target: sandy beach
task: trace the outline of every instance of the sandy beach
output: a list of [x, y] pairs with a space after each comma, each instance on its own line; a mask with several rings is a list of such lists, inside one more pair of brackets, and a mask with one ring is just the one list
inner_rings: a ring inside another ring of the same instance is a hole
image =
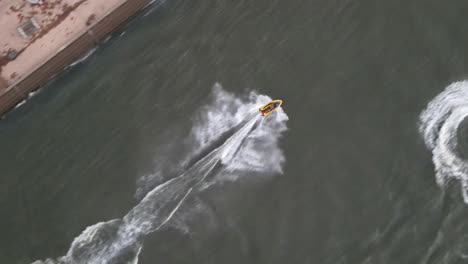
[[[0, 30], [2, 34], [0, 41], [0, 52], [1, 56], [0, 65], [0, 94], [11, 86], [25, 77], [76, 39], [87, 32], [92, 26], [125, 2], [127, 0], [108, 0], [104, 1], [94, 0], [66, 0], [44, 1], [38, 4], [31, 4], [27, 1], [21, 0], [0, 0], [0, 7]], [[29, 36], [23, 36], [18, 28], [30, 20], [40, 27]]]

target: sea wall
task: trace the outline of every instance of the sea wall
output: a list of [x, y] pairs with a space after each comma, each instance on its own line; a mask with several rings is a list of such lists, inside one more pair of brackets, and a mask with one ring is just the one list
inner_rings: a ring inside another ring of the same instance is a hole
[[98, 43], [124, 23], [130, 19], [151, 2], [151, 0], [127, 0], [99, 21], [98, 21], [84, 33], [80, 35], [63, 48], [53, 55], [42, 64], [28, 74], [23, 78], [9, 86], [4, 92], [0, 94], [0, 116], [2, 116], [20, 102], [28, 97], [29, 93], [39, 88], [46, 83], [52, 77], [64, 70], [67, 66], [75, 61], [97, 45]]

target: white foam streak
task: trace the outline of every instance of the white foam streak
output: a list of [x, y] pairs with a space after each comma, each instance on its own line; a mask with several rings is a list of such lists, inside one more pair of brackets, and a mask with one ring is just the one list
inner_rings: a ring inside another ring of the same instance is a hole
[[[131, 263], [136, 264], [142, 247], [142, 238], [162, 228], [175, 217], [182, 206], [191, 196], [196, 188], [198, 192], [205, 188], [202, 184], [209, 175], [213, 174], [214, 168], [221, 163], [225, 169], [233, 171], [245, 171], [250, 170], [268, 172], [281, 172], [284, 156], [278, 146], [279, 138], [286, 128], [287, 115], [280, 109], [266, 118], [261, 117], [258, 112], [258, 107], [270, 101], [269, 97], [251, 92], [246, 102], [222, 89], [220, 85], [216, 85], [213, 92], [215, 102], [205, 107], [196, 120], [192, 133], [196, 146], [206, 146], [210, 144], [228, 130], [235, 128], [232, 135], [220, 146], [214, 149], [180, 175], [159, 185], [147, 193], [141, 201], [122, 218], [96, 224], [88, 227], [75, 239], [66, 255], [56, 260], [35, 261], [34, 264], [55, 263], [86, 264]], [[202, 210], [203, 206], [195, 205], [194, 210]], [[161, 177], [160, 172], [152, 174]], [[185, 218], [191, 214], [183, 214]], [[265, 156], [264, 151], [269, 152]]]
[[468, 115], [468, 82], [464, 81], [451, 84], [440, 94], [429, 103], [427, 107], [422, 113], [420, 117], [420, 131], [425, 141], [426, 145], [432, 152], [436, 175], [436, 180], [439, 185], [444, 186], [449, 180], [458, 180], [461, 184], [464, 201], [468, 204], [468, 162], [459, 157], [456, 151], [458, 145], [457, 132], [459, 126]]
[[73, 67], [87, 60], [97, 49], [98, 48], [94, 48], [90, 50], [86, 53], [86, 54], [79, 58], [75, 61], [70, 64], [65, 68], [68, 68]]
[[[259, 117], [260, 121], [257, 125], [244, 141], [236, 155], [232, 157], [226, 157], [230, 161], [223, 163], [227, 165], [227, 169], [233, 171], [252, 171], [278, 173], [282, 173], [282, 167], [285, 160], [284, 155], [278, 144], [282, 135], [287, 129], [286, 123], [289, 118], [281, 108], [270, 115], [264, 118]], [[258, 108], [272, 100], [269, 96], [264, 95], [260, 95], [253, 91], [244, 99], [224, 90], [220, 84], [216, 84], [213, 88], [213, 101], [204, 108], [201, 113], [196, 119], [197, 123], [193, 129], [192, 134], [196, 141], [197, 148], [201, 149], [212, 143], [220, 135], [231, 129], [244, 120], [246, 113], [258, 113]]]

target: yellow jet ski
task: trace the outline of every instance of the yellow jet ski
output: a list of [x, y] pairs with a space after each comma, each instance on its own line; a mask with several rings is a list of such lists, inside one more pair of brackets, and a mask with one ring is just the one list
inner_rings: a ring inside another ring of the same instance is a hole
[[259, 110], [262, 116], [266, 116], [270, 114], [279, 108], [282, 104], [282, 100], [274, 100], [261, 107]]

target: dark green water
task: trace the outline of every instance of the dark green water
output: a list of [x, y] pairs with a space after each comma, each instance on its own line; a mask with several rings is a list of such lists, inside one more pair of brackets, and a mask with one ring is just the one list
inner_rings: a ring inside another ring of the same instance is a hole
[[189, 132], [193, 123], [193, 111], [202, 107], [217, 81], [225, 90], [239, 95], [252, 90], [284, 100], [289, 129], [279, 143], [285, 155], [284, 173], [250, 184], [233, 182], [215, 187], [210, 194], [217, 220], [216, 224], [194, 219], [184, 232], [172, 228], [146, 236], [139, 263], [466, 263], [468, 254], [468, 212], [457, 188], [443, 190], [436, 185], [431, 157], [418, 132], [418, 118], [425, 105], [449, 83], [467, 78], [468, 3], [461, 1], [332, 1], [316, 0], [198, 1], [170, 0], [155, 11], [130, 23], [121, 37], [116, 36], [97, 50], [87, 61], [57, 78], [24, 105], [10, 113], [0, 124], [0, 263], [30, 263], [36, 260], [65, 255], [72, 242], [87, 226], [123, 216], [139, 202], [135, 197], [138, 179], [151, 173], [156, 163], [164, 163], [169, 167], [185, 155], [186, 147], [179, 143]]

